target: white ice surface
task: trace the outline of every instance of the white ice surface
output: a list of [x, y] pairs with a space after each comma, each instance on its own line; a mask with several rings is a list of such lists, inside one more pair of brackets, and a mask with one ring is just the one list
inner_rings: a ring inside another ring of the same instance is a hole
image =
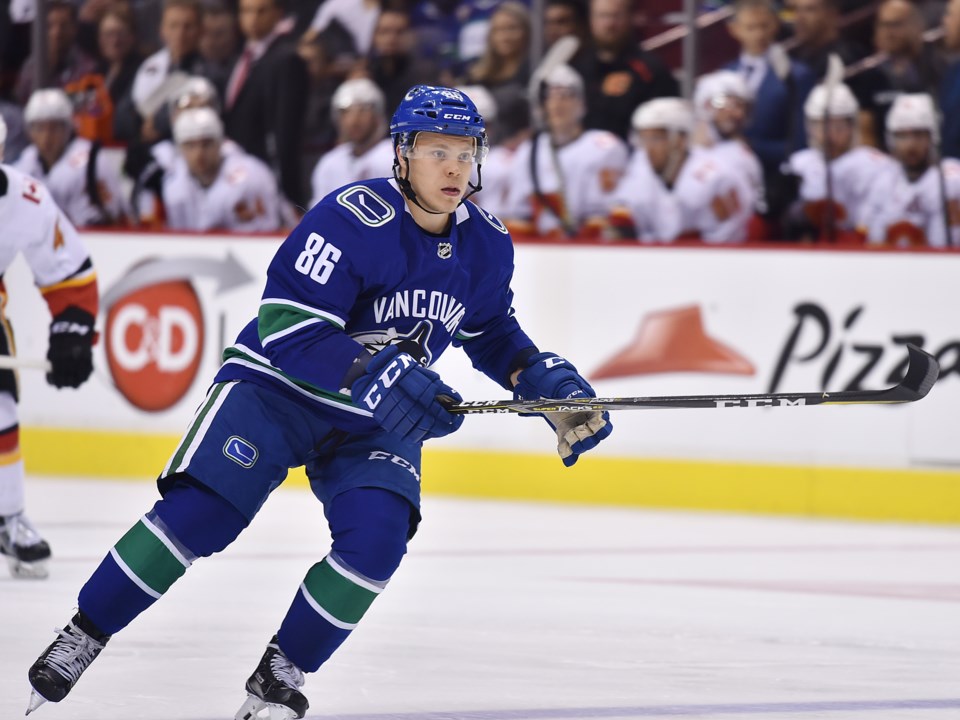
[[[423, 524], [398, 574], [345, 645], [306, 685], [312, 720], [501, 720], [657, 717], [870, 720], [946, 720], [960, 717], [960, 528], [898, 525], [425, 498]], [[245, 697], [243, 687], [308, 567], [324, 555], [329, 543], [321, 508], [305, 490], [277, 491], [245, 534], [221, 555], [198, 561], [161, 601], [115, 638], [65, 701], [38, 709], [35, 720], [230, 720]], [[79, 588], [111, 546], [157, 497], [152, 483], [33, 479], [28, 481], [28, 513], [49, 539], [55, 554], [48, 581], [13, 581], [0, 567], [0, 720], [22, 717], [28, 699], [27, 668], [71, 615]]]

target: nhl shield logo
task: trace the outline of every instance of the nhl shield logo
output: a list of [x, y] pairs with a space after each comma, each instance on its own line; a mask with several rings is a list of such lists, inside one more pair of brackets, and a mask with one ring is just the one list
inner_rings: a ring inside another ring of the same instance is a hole
[[437, 252], [439, 259], [449, 259], [452, 255], [452, 244], [448, 242], [443, 242], [438, 244]]

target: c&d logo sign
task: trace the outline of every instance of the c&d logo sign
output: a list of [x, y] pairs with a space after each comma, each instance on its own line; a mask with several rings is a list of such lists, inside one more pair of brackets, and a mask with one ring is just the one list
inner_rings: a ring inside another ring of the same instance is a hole
[[223, 259], [202, 258], [150, 259], [136, 265], [104, 293], [105, 333], [104, 346], [110, 372], [117, 389], [133, 406], [146, 411], [160, 411], [170, 408], [185, 395], [195, 380], [201, 361], [206, 338], [204, 310], [191, 278], [204, 276], [218, 280], [218, 293], [244, 284], [254, 278], [229, 254]]

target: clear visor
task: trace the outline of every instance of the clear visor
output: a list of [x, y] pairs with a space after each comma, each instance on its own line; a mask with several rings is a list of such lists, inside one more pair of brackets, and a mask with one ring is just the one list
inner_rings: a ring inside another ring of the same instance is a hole
[[482, 164], [486, 159], [489, 148], [484, 144], [479, 143], [476, 138], [471, 138], [474, 148], [467, 150], [454, 150], [433, 145], [422, 147], [417, 145], [416, 139], [412, 145], [402, 147], [402, 155], [408, 159], [433, 161], [438, 164], [446, 162], [452, 159], [461, 164]]

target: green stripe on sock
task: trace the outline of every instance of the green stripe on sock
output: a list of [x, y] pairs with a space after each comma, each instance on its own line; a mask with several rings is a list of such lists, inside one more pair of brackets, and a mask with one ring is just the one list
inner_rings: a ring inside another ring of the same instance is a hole
[[199, 413], [175, 452], [174, 456], [169, 465], [170, 470], [173, 471], [181, 464], [186, 453], [208, 413], [228, 383], [219, 383], [213, 390], [209, 398]]
[[378, 595], [352, 582], [335, 571], [325, 559], [311, 568], [307, 573], [304, 584], [314, 601], [330, 615], [344, 623], [357, 624]]
[[132, 572], [146, 585], [162, 595], [178, 579], [186, 572], [185, 567], [142, 521], [139, 521], [119, 540], [115, 547], [117, 553]]

